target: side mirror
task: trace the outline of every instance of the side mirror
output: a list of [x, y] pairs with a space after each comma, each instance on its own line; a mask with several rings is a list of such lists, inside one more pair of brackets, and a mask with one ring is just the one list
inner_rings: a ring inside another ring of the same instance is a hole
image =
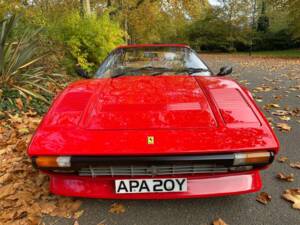
[[220, 76], [223, 76], [228, 75], [232, 73], [233, 69], [231, 66], [226, 66], [221, 68], [220, 69], [220, 70], [218, 74], [216, 75]]
[[87, 72], [79, 66], [76, 66], [75, 70], [78, 76], [79, 75], [81, 77], [86, 78], [86, 79], [90, 78], [88, 74], [88, 72]]

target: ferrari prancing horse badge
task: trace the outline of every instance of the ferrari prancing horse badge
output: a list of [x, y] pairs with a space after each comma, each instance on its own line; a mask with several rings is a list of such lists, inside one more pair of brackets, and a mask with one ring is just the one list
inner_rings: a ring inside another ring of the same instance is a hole
[[154, 143], [154, 136], [148, 136], [147, 138], [147, 142], [149, 145], [153, 145]]

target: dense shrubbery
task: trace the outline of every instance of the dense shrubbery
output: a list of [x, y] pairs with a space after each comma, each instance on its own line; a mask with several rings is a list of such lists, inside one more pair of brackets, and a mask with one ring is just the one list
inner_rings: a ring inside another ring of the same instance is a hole
[[254, 50], [282, 50], [286, 49], [295, 48], [299, 46], [298, 43], [293, 37], [290, 31], [286, 29], [275, 32], [269, 31], [265, 33], [258, 32], [255, 37], [254, 40]]
[[0, 100], [0, 111], [15, 111], [18, 109], [16, 101], [17, 100], [24, 110], [30, 105], [37, 109], [36, 111], [41, 112], [43, 111], [43, 105], [49, 104], [54, 93], [58, 85], [56, 81], [58, 79], [62, 80], [62, 75], [46, 71], [41, 62], [48, 55], [47, 52], [42, 49], [38, 42], [38, 38], [41, 31], [40, 29], [34, 29], [29, 26], [20, 30], [20, 26], [24, 24], [14, 16], [9, 16], [0, 21]]
[[[296, 23], [288, 19], [290, 12], [287, 11], [288, 3], [282, 6], [279, 6], [272, 2], [268, 2], [268, 10], [272, 4], [273, 6], [272, 10], [267, 11], [266, 0], [257, 5], [257, 10], [255, 18], [251, 18], [251, 8], [247, 8], [244, 3], [237, 1], [230, 0], [223, 3], [226, 5], [213, 8], [206, 12], [205, 16], [191, 23], [185, 30], [185, 34], [190, 45], [199, 50], [210, 51], [223, 51], [227, 52], [238, 51], [248, 51], [250, 48], [257, 51], [264, 50], [282, 50], [300, 47], [299, 36], [296, 31]], [[300, 0], [296, 0], [300, 3]]]
[[66, 74], [72, 75], [75, 67], [78, 64], [88, 72], [94, 72], [97, 67], [110, 51], [123, 42], [124, 33], [116, 21], [113, 21], [107, 13], [83, 15], [77, 6], [67, 10], [56, 10], [59, 6], [55, 5], [47, 11], [42, 7], [37, 6], [30, 8], [17, 8], [20, 13], [17, 20], [12, 12], [16, 12], [14, 8], [7, 8], [7, 11], [0, 11], [0, 49], [0, 112], [17, 112], [20, 108], [21, 103], [23, 112], [30, 108], [40, 113], [44, 113], [56, 92], [75, 78]]
[[56, 41], [58, 45], [63, 45], [69, 60], [68, 66], [78, 63], [82, 68], [90, 72], [95, 70], [99, 64], [107, 55], [115, 47], [123, 42], [123, 33], [116, 22], [111, 21], [107, 13], [101, 16], [91, 15], [86, 17], [82, 17], [79, 12], [75, 11], [55, 21], [47, 21], [47, 25], [48, 34], [51, 39]]
[[249, 39], [247, 35], [240, 27], [234, 26], [230, 24], [223, 20], [218, 16], [216, 11], [211, 11], [213, 12], [207, 14], [204, 18], [197, 21], [189, 26], [186, 31], [190, 45], [194, 48], [198, 50], [211, 51], [226, 51], [230, 52], [235, 51], [242, 48], [246, 48], [249, 44]]

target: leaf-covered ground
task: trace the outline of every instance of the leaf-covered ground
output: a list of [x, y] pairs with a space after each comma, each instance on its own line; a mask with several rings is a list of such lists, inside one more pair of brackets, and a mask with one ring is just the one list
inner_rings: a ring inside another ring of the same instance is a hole
[[34, 113], [30, 112], [25, 114], [11, 116], [6, 120], [1, 120], [0, 137], [0, 213], [0, 224], [22, 224], [27, 225], [40, 223], [42, 214], [46, 214], [52, 216], [64, 217], [69, 218], [76, 217], [76, 213], [81, 205], [81, 201], [51, 195], [48, 190], [48, 178], [45, 174], [40, 173], [31, 166], [31, 162], [26, 154], [26, 149], [33, 133], [41, 119]]
[[250, 89], [262, 110], [268, 118], [279, 138], [281, 143], [281, 151], [278, 158], [270, 168], [262, 172], [262, 177], [264, 185], [262, 192], [239, 196], [202, 199], [163, 201], [132, 201], [75, 199], [51, 195], [48, 190], [48, 177], [34, 170], [26, 154], [26, 148], [35, 129], [41, 118], [31, 111], [16, 115], [8, 115], [7, 119], [0, 120], [0, 224], [45, 224], [57, 225], [64, 224], [95, 225], [100, 224], [104, 225], [115, 224], [129, 225], [186, 224], [192, 225], [207, 224], [280, 224], [299, 224], [300, 216], [300, 184], [300, 60], [291, 60], [260, 58], [250, 58], [246, 56], [204, 55], [205, 59], [216, 73], [221, 66], [231, 65], [235, 68], [232, 77]]

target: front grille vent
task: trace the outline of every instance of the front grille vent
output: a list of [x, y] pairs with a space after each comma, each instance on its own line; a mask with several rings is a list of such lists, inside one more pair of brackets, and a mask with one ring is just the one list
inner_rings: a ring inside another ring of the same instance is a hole
[[96, 167], [82, 168], [78, 171], [80, 176], [93, 176], [91, 177], [100, 176], [146, 176], [169, 175], [192, 174], [215, 173], [222, 173], [230, 171], [229, 169], [223, 166], [219, 165], [205, 165], [201, 164], [181, 165], [175, 164], [173, 165], [155, 165], [145, 166], [141, 165], [123, 166], [108, 166]]

